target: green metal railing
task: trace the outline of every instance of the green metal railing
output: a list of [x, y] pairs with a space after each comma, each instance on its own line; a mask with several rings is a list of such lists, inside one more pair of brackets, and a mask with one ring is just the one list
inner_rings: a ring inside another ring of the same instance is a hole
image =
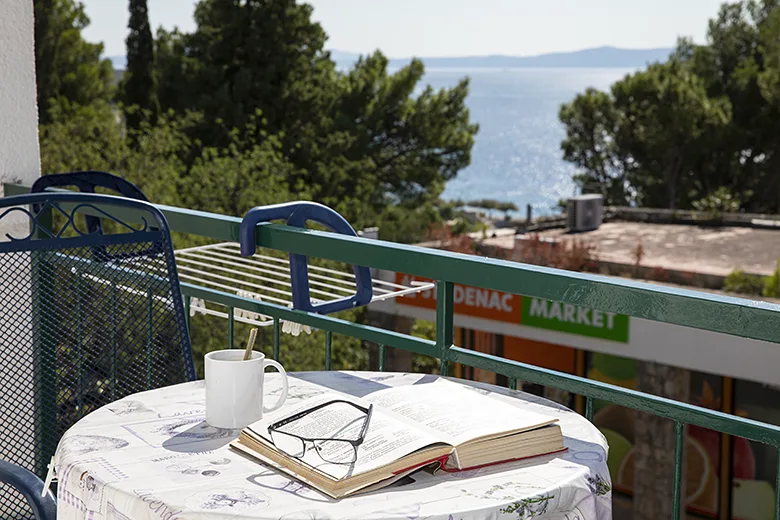
[[[672, 324], [776, 343], [780, 343], [780, 306], [772, 304], [666, 287], [424, 248], [270, 224], [260, 224], [256, 231], [256, 243], [260, 247], [425, 277], [436, 281], [436, 335], [433, 341], [328, 316], [311, 314], [187, 283], [181, 284], [188, 308], [191, 297], [226, 305], [232, 317], [236, 308], [273, 317], [273, 357], [279, 358], [280, 320], [284, 319], [326, 331], [325, 369], [331, 369], [331, 334], [340, 334], [379, 344], [379, 370], [385, 369], [385, 345], [441, 359], [441, 373], [446, 375], [449, 361], [507, 376], [513, 389], [520, 380], [556, 388], [586, 397], [586, 417], [592, 421], [594, 400], [599, 399], [672, 420], [675, 425], [673, 492], [673, 519], [680, 519], [681, 501], [684, 424], [690, 424], [749, 439], [780, 449], [780, 427], [636, 391], [463, 348], [453, 345], [453, 289], [455, 283], [545, 299]], [[160, 205], [173, 231], [224, 241], [238, 242], [240, 218]], [[780, 453], [775, 489], [775, 519], [780, 520]], [[27, 187], [5, 184], [5, 194], [12, 195], [28, 192]], [[228, 330], [234, 330], [231, 318]]]

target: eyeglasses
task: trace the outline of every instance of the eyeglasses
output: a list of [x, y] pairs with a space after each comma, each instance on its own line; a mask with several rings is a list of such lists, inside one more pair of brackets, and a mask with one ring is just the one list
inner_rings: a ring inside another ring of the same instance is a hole
[[[268, 430], [272, 441], [276, 448], [294, 458], [301, 458], [305, 455], [308, 444], [312, 446], [322, 460], [329, 463], [338, 464], [351, 464], [357, 461], [357, 447], [363, 443], [368, 429], [373, 408], [373, 403], [366, 408], [349, 401], [341, 400], [332, 400], [278, 421], [269, 426]], [[355, 428], [358, 420], [364, 422], [356, 438], [352, 439], [340, 438], [323, 438], [302, 436], [290, 431], [280, 431], [279, 429], [327, 407], [333, 407], [334, 414], [330, 417], [315, 418], [318, 422], [325, 421], [332, 423], [333, 429], [337, 429], [337, 433], [342, 434]], [[349, 417], [353, 415], [334, 408], [341, 404], [350, 405], [364, 414], [358, 417]]]

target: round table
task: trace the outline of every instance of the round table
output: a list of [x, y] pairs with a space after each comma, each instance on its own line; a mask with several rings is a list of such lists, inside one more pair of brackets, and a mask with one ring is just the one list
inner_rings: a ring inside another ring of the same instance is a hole
[[[526, 393], [470, 381], [454, 380], [492, 393], [494, 397], [560, 420], [567, 450], [561, 453], [457, 473], [436, 476], [426, 472], [414, 473], [410, 483], [336, 501], [236, 452], [227, 445], [238, 436], [239, 431], [210, 428], [204, 421], [204, 381], [198, 381], [132, 395], [91, 413], [68, 430], [59, 443], [54, 462], [58, 483], [58, 519], [153, 520], [260, 519], [286, 520], [305, 519], [511, 519], [611, 520], [611, 484], [606, 462], [608, 448], [604, 436], [583, 417], [553, 402]], [[334, 371], [290, 374], [290, 400], [305, 399], [313, 383], [359, 396], [389, 386], [407, 385], [438, 375]], [[268, 373], [266, 385], [276, 374]]]

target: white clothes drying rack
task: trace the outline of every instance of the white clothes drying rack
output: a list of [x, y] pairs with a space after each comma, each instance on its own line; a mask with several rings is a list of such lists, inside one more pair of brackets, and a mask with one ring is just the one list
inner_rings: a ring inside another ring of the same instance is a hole
[[[240, 254], [239, 243], [226, 242], [177, 250], [175, 256], [179, 277], [182, 281], [210, 287], [244, 297], [285, 306], [292, 309], [292, 299], [289, 260], [257, 253], [249, 258]], [[350, 296], [356, 292], [355, 276], [351, 269], [342, 271], [309, 264], [309, 285], [313, 303], [321, 303]], [[412, 282], [407, 286], [379, 279], [372, 275], [373, 296], [371, 301], [376, 302], [433, 289], [435, 283]], [[190, 316], [201, 314], [229, 319], [230, 313], [224, 306], [211, 302], [207, 303], [200, 299], [193, 299], [190, 304]], [[234, 321], [262, 327], [273, 325], [273, 318], [242, 309], [235, 309], [233, 315]], [[282, 320], [282, 330], [297, 336], [302, 331], [311, 332], [309, 327]]]

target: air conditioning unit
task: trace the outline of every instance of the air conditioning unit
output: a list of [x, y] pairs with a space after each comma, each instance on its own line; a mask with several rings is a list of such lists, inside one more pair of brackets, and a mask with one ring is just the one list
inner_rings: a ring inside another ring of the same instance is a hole
[[597, 229], [603, 223], [603, 196], [598, 194], [587, 194], [568, 199], [567, 214], [568, 227], [570, 231], [575, 232], [589, 231]]

